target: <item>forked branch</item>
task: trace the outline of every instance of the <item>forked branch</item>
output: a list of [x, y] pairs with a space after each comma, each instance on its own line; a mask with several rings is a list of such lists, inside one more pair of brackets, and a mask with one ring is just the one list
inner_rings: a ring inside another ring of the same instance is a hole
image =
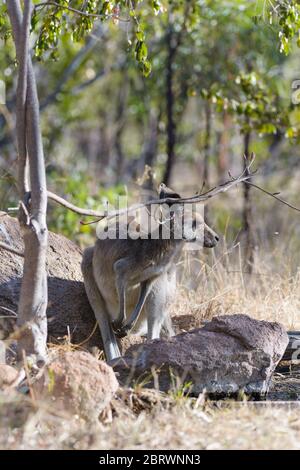
[[24, 257], [24, 253], [18, 250], [18, 249], [11, 246], [5, 243], [0, 241], [0, 249], [3, 249], [11, 253], [21, 257]]
[[[252, 186], [267, 195], [273, 198], [277, 201], [298, 212], [300, 212], [300, 208], [293, 205], [278, 196], [278, 193], [274, 194], [256, 184], [249, 181], [249, 179], [256, 173], [253, 172], [245, 176], [244, 172], [238, 177], [234, 179], [231, 175], [231, 179], [225, 183], [211, 189], [204, 193], [187, 198], [173, 199], [175, 198], [154, 199], [145, 203], [132, 206], [126, 209], [112, 212], [109, 215], [108, 212], [89, 209], [80, 208], [52, 192], [48, 191], [48, 198], [54, 201], [73, 212], [83, 216], [91, 216], [97, 218], [96, 222], [106, 217], [111, 218], [121, 215], [127, 212], [128, 213], [153, 204], [176, 203], [180, 202], [185, 203], [193, 203], [204, 202], [214, 197], [219, 194], [227, 191], [236, 185], [243, 182]], [[3, 242], [0, 242], [0, 248], [4, 249], [12, 253], [23, 257], [24, 255], [21, 251]]]
[[250, 167], [253, 162], [253, 159], [247, 167], [247, 174], [245, 174], [245, 169], [242, 174], [235, 178], [230, 175], [230, 180], [222, 184], [210, 189], [206, 192], [189, 197], [176, 199], [175, 198], [153, 199], [141, 204], [136, 204], [130, 207], [108, 213], [107, 211], [99, 211], [81, 208], [73, 204], [52, 192], [48, 191], [48, 198], [76, 213], [83, 216], [97, 217], [98, 221], [106, 217], [109, 219], [128, 213], [132, 212], [151, 205], [156, 205], [176, 203], [203, 203], [216, 196], [229, 190], [233, 187], [241, 183], [245, 183], [253, 187], [267, 195], [273, 198], [278, 202], [286, 206], [295, 211], [300, 212], [300, 208], [293, 205], [278, 196], [278, 193], [273, 193], [250, 181], [257, 172], [250, 172]]
[[177, 203], [194, 203], [205, 202], [219, 194], [227, 191], [238, 184], [247, 181], [254, 173], [247, 175], [243, 173], [236, 178], [231, 177], [230, 180], [201, 194], [197, 194], [191, 197], [179, 198], [173, 198], [153, 199], [144, 203], [136, 204], [130, 207], [108, 213], [107, 211], [98, 211], [90, 209], [86, 209], [80, 208], [67, 201], [61, 197], [52, 192], [48, 191], [48, 198], [54, 201], [72, 211], [79, 214], [79, 215], [96, 217], [100, 219], [100, 220], [106, 217], [110, 218], [115, 217], [138, 210], [139, 209], [153, 205], [157, 205]]

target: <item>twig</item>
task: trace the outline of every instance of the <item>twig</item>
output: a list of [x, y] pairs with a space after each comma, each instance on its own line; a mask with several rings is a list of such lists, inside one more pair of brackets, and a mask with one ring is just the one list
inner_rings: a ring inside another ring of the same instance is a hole
[[145, 207], [152, 205], [174, 204], [183, 203], [195, 203], [204, 202], [214, 197], [218, 194], [227, 191], [234, 186], [249, 179], [252, 175], [245, 175], [242, 173], [239, 177], [235, 178], [232, 177], [229, 181], [224, 183], [209, 190], [204, 193], [190, 197], [182, 198], [174, 198], [154, 199], [144, 203], [136, 204], [130, 207], [120, 210], [113, 211], [108, 214], [108, 211], [97, 211], [89, 209], [83, 209], [76, 206], [67, 201], [63, 198], [50, 191], [47, 192], [48, 198], [56, 202], [72, 211], [81, 215], [94, 217], [102, 219], [106, 217], [109, 219], [115, 217], [138, 210]]
[[17, 255], [21, 257], [24, 257], [24, 253], [9, 245], [4, 242], [0, 242], [0, 248], [1, 248], [12, 253]]
[[33, 403], [33, 405], [36, 405], [36, 399], [34, 391], [32, 386], [28, 364], [26, 355], [25, 350], [22, 350], [22, 354], [24, 367], [25, 375], [27, 380], [30, 396], [31, 399]]
[[80, 208], [67, 201], [63, 198], [49, 191], [48, 192], [48, 197], [52, 200], [72, 211], [80, 215], [96, 217], [97, 220], [89, 222], [79, 222], [84, 225], [96, 223], [106, 217], [110, 220], [111, 219], [140, 209], [152, 205], [187, 203], [198, 203], [207, 201], [220, 193], [225, 192], [242, 182], [250, 185], [281, 203], [300, 213], [300, 209], [274, 194], [249, 181], [256, 172], [253, 172], [245, 175], [245, 171], [250, 169], [253, 162], [253, 159], [247, 167], [239, 177], [234, 178], [229, 172], [230, 180], [203, 193], [191, 197], [174, 199], [176, 198], [155, 199], [120, 210], [113, 211], [109, 214], [108, 211], [98, 211], [90, 209], [86, 209]]
[[108, 18], [112, 18], [116, 20], [126, 22], [130, 22], [130, 19], [126, 18], [121, 18], [115, 14], [114, 13], [110, 14], [97, 14], [81, 11], [72, 7], [65, 5], [60, 4], [54, 1], [49, 1], [41, 3], [35, 5], [35, 9], [43, 8], [47, 6], [51, 6], [72, 12], [81, 16], [95, 18], [101, 19]]
[[[12, 314], [10, 317], [12, 318], [13, 317], [17, 317], [17, 313], [10, 309], [6, 307], [0, 305], [0, 309], [1, 309], [8, 312]], [[7, 318], [6, 316], [5, 318]]]
[[19, 387], [19, 386], [23, 381], [26, 377], [26, 373], [23, 367], [19, 372], [15, 380], [9, 385], [8, 389], [14, 389]]
[[75, 213], [86, 216], [90, 216], [100, 218], [100, 220], [106, 216], [107, 214], [103, 213], [103, 211], [101, 212], [89, 209], [83, 209], [78, 207], [67, 201], [63, 198], [50, 191], [47, 191], [48, 197], [50, 199], [65, 207]]
[[249, 181], [245, 181], [245, 183], [259, 190], [265, 194], [273, 198], [279, 202], [298, 212], [300, 212], [300, 208], [297, 207], [289, 203], [283, 199], [272, 193]]
[[[61, 76], [56, 85], [54, 90], [47, 95], [44, 100], [41, 101], [40, 106], [40, 110], [43, 111], [48, 105], [57, 100], [57, 97], [61, 91], [64, 91], [64, 86], [68, 83], [70, 78], [74, 76], [74, 74], [90, 53], [105, 34], [105, 28], [100, 24], [94, 31], [93, 35], [90, 34], [87, 39], [86, 43], [73, 58], [68, 65]], [[70, 93], [72, 94], [72, 89]]]
[[78, 347], [80, 347], [87, 343], [92, 337], [96, 331], [98, 327], [98, 322], [95, 322], [95, 324], [92, 331], [88, 337], [84, 340], [78, 344], [75, 345]]

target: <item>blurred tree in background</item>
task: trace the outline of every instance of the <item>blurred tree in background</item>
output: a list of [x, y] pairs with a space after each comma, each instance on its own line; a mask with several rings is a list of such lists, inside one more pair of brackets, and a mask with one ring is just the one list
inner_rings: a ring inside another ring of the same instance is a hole
[[[86, 18], [67, 8], [81, 9], [82, 2], [51, 2], [58, 5], [37, 5], [32, 26], [35, 43], [35, 68], [38, 84], [49, 188], [69, 198], [76, 204], [96, 208], [108, 193], [113, 200], [114, 195], [131, 190], [131, 183], [143, 174], [145, 165], [154, 166], [158, 178], [187, 192], [199, 190], [205, 181], [206, 187], [225, 180], [229, 171], [241, 171], [248, 133], [251, 137], [249, 152], [254, 151], [261, 175], [275, 175], [283, 169], [288, 173], [292, 165], [297, 167], [299, 108], [291, 104], [291, 78], [299, 53], [289, 40], [289, 57], [284, 54], [282, 34], [291, 37], [284, 25], [295, 19], [295, 43], [298, 16], [281, 9], [285, 19], [277, 19], [268, 1], [197, 0], [189, 1], [133, 2], [133, 9], [126, 10], [127, 2], [87, 2], [93, 16]], [[0, 108], [1, 208], [16, 204], [16, 193], [12, 184], [15, 172], [15, 156], [12, 126], [14, 56], [6, 25], [2, 22], [2, 36], [6, 46], [0, 50], [0, 63], [7, 90], [7, 103]], [[51, 208], [49, 215], [50, 228], [64, 233], [85, 243], [86, 233], [93, 229], [89, 226], [80, 226], [78, 218], [60, 208]], [[220, 229], [224, 231], [229, 211], [221, 205], [212, 212]], [[233, 237], [245, 223], [242, 207], [232, 214]]]

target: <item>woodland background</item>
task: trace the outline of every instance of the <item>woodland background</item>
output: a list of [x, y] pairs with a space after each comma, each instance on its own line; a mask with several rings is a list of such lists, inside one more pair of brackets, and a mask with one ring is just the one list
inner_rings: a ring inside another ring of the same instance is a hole
[[[62, 0], [44, 5], [35, 1], [35, 12], [32, 22], [31, 44], [34, 48], [33, 61], [38, 90], [48, 189], [81, 207], [97, 209], [106, 198], [113, 204], [117, 195], [128, 195], [133, 199], [147, 166], [154, 170], [157, 183], [163, 181], [186, 197], [222, 183], [245, 170], [245, 157], [256, 155], [252, 168], [258, 169], [252, 181], [299, 208], [300, 96], [297, 83], [300, 78], [300, 10], [298, 1], [224, 0], [117, 2], [71, 1]], [[242, 312], [260, 319], [281, 321], [287, 329], [300, 330], [300, 270], [300, 234], [299, 213], [247, 185], [241, 185], [208, 202], [205, 209], [207, 221], [223, 238], [214, 250], [189, 253], [180, 262], [178, 292], [171, 311], [173, 315], [190, 314], [201, 319], [208, 319], [215, 315]], [[61, 448], [136, 448], [146, 447], [264, 448], [299, 447], [299, 416], [280, 410], [219, 412], [206, 417], [191, 406], [184, 396], [184, 391], [179, 391], [165, 406], [148, 413], [121, 415], [106, 427], [83, 427], [74, 419], [64, 435], [65, 421], [46, 416], [41, 441], [37, 441], [36, 427], [45, 410], [41, 409], [21, 429], [2, 427], [0, 437], [7, 446]], [[17, 69], [15, 50], [6, 13], [6, 5], [3, 1], [0, 7], [1, 46], [0, 51], [0, 79], [6, 88], [5, 99], [0, 105], [0, 210], [17, 207], [19, 199], [16, 183], [17, 163], [15, 120]], [[80, 216], [50, 202], [47, 215], [48, 228], [73, 240], [83, 248], [95, 241], [95, 225], [81, 225]], [[100, 12], [104, 21], [66, 10], [69, 3], [76, 7]], [[135, 390], [137, 403], [149, 404], [143, 390]], [[14, 420], [18, 404], [13, 403], [13, 416], [7, 413], [3, 422]]]

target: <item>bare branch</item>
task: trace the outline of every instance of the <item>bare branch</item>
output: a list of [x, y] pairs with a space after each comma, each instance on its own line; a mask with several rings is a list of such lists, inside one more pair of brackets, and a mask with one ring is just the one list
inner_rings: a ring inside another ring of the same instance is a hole
[[48, 198], [50, 199], [65, 207], [75, 213], [85, 216], [99, 217], [101, 218], [105, 217], [105, 215], [103, 211], [97, 211], [89, 209], [83, 209], [76, 206], [59, 196], [52, 192], [48, 191], [47, 190]]
[[69, 65], [66, 68], [56, 86], [54, 90], [47, 96], [44, 99], [40, 104], [40, 111], [42, 111], [51, 103], [56, 101], [57, 97], [71, 77], [73, 77], [75, 73], [97, 44], [100, 39], [105, 35], [106, 29], [100, 24], [95, 31], [87, 39], [86, 43], [79, 51], [71, 61]]
[[[109, 213], [106, 211], [99, 211], [88, 209], [80, 208], [67, 201], [61, 197], [52, 192], [48, 191], [48, 198], [56, 202], [77, 214], [84, 216], [90, 216], [95, 217], [98, 219], [89, 223], [95, 223], [106, 217], [109, 219], [120, 216], [127, 213], [133, 212], [142, 208], [152, 205], [187, 203], [203, 203], [216, 196], [229, 190], [240, 183], [246, 183], [261, 191], [265, 194], [275, 199], [279, 202], [300, 213], [300, 209], [274, 194], [249, 181], [256, 172], [249, 173], [245, 176], [245, 171], [235, 179], [232, 175], [230, 180], [203, 193], [190, 197], [174, 199], [176, 198], [154, 199], [150, 200], [144, 203], [136, 204], [121, 210], [112, 211]], [[248, 172], [250, 168], [248, 165]], [[252, 161], [250, 165], [254, 162]]]
[[294, 210], [298, 212], [300, 212], [300, 208], [297, 207], [289, 203], [283, 199], [279, 197], [275, 194], [270, 192], [259, 186], [249, 181], [245, 181], [245, 183], [259, 190], [265, 194], [273, 198], [279, 202]]
[[39, 9], [43, 8], [47, 6], [51, 6], [72, 12], [80, 16], [102, 19], [102, 20], [106, 18], [112, 18], [119, 21], [126, 22], [130, 22], [130, 18], [122, 18], [115, 14], [116, 13], [108, 14], [95, 14], [87, 12], [81, 11], [72, 7], [65, 5], [60, 4], [54, 1], [49, 1], [41, 3], [35, 5], [35, 9]]
[[17, 255], [21, 257], [24, 257], [24, 253], [13, 247], [3, 242], [0, 242], [0, 249], [3, 249], [7, 251]]
[[74, 212], [84, 216], [90, 216], [99, 218], [100, 220], [106, 217], [111, 218], [135, 211], [144, 207], [152, 205], [187, 203], [195, 203], [204, 202], [216, 196], [217, 194], [225, 192], [240, 183], [245, 181], [253, 175], [246, 175], [243, 174], [236, 178], [232, 178], [227, 182], [211, 189], [204, 193], [195, 195], [195, 196], [184, 198], [175, 198], [153, 199], [144, 203], [136, 204], [130, 207], [124, 209], [113, 211], [109, 213], [106, 211], [98, 211], [80, 208], [67, 201], [63, 198], [50, 191], [47, 192], [48, 198], [56, 202]]

